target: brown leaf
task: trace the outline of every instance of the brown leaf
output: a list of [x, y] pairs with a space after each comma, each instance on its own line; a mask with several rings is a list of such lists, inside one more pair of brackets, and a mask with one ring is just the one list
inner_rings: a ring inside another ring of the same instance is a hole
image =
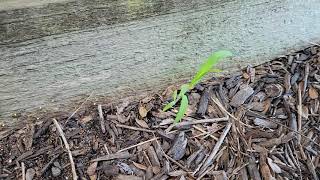
[[139, 109], [139, 113], [142, 118], [146, 117], [148, 112], [148, 111], [144, 106], [140, 106]]
[[311, 86], [310, 85], [309, 92], [309, 97], [312, 99], [317, 99], [319, 95], [317, 90]]
[[87, 174], [90, 176], [94, 175], [96, 173], [96, 169], [98, 164], [98, 162], [92, 162], [94, 163], [90, 164], [87, 170]]
[[136, 119], [137, 124], [142, 127], [145, 128], [149, 128], [148, 124], [143, 120]]
[[86, 116], [81, 119], [80, 122], [84, 124], [89, 122], [89, 121], [93, 120], [93, 118], [90, 114], [89, 116]]
[[136, 166], [138, 169], [145, 170], [148, 168], [144, 165], [139, 163], [137, 163], [133, 161], [134, 162], [132, 162], [134, 166]]

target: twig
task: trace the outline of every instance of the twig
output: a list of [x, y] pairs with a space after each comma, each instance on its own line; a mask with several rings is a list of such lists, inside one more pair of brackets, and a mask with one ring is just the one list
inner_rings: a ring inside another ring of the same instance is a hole
[[244, 123], [245, 122], [243, 122], [239, 120], [234, 116], [227, 111], [220, 102], [216, 99], [211, 97], [212, 100], [221, 110], [222, 111], [232, 118], [233, 119], [237, 121], [243, 125], [250, 128], [254, 128], [254, 127]]
[[184, 126], [200, 124], [207, 123], [212, 123], [219, 122], [228, 121], [229, 117], [230, 116], [225, 116], [227, 117], [220, 118], [204, 119], [196, 120], [192, 118], [186, 118], [188, 117], [183, 118], [183, 120], [187, 120], [188, 121], [184, 121], [176, 124], [172, 124], [164, 131], [168, 133], [169, 132], [174, 128], [177, 127], [175, 128], [180, 128]]
[[[228, 123], [225, 128], [219, 139], [215, 145], [213, 149], [208, 157], [205, 162], [200, 169], [199, 173], [201, 177], [202, 175], [203, 177], [203, 174], [209, 166], [213, 160], [214, 160], [215, 156], [220, 148], [220, 147], [222, 144], [226, 136], [231, 128], [232, 123]], [[196, 173], [195, 171], [194, 174]]]
[[141, 128], [130, 126], [125, 125], [121, 124], [118, 124], [117, 122], [116, 127], [119, 127], [133, 130], [137, 131], [141, 131], [153, 133], [157, 131], [153, 130], [152, 130]]
[[219, 139], [208, 132], [197, 126], [193, 125], [193, 128], [201, 132], [206, 134], [207, 135], [208, 135], [212, 138], [217, 141]]
[[71, 153], [69, 145], [61, 127], [55, 118], [54, 120], [53, 118], [53, 121], [63, 141], [66, 149], [68, 153], [71, 166], [73, 176], [73, 180], [77, 180], [77, 177], [75, 165], [73, 160], [72, 153]]
[[319, 144], [310, 138], [304, 135], [298, 131], [291, 128], [276, 121], [263, 115], [256, 112], [252, 111], [248, 109], [248, 112], [249, 110], [251, 114], [252, 113], [261, 117], [274, 123], [285, 128], [286, 128], [286, 129], [299, 134], [302, 137], [308, 140], [319, 147], [320, 147], [320, 144]]
[[119, 152], [112, 154], [108, 154], [101, 157], [97, 158], [93, 160], [90, 160], [94, 162], [101, 161], [106, 161], [116, 159], [127, 159], [133, 156], [131, 155], [133, 154], [131, 154], [127, 151], [123, 152]]
[[207, 123], [212, 123], [224, 121], [228, 121], [229, 120], [229, 116], [228, 116], [221, 118], [205, 119], [198, 120], [194, 121], [184, 121], [176, 124], [175, 127], [178, 128], [183, 126], [192, 125]]
[[98, 105], [98, 110], [99, 114], [100, 122], [102, 133], [105, 133], [106, 132], [104, 120], [102, 108], [101, 104]]
[[46, 173], [46, 171], [53, 162], [54, 161], [56, 161], [54, 160], [60, 156], [60, 152], [59, 154], [57, 154], [43, 167], [41, 171], [40, 170], [41, 176], [45, 171]]
[[[298, 127], [297, 131], [300, 133], [301, 133], [302, 123], [302, 98], [301, 86], [298, 86], [298, 108], [297, 106], [298, 112], [298, 120], [297, 125], [298, 123]], [[298, 144], [300, 144], [301, 140], [301, 135], [298, 135]]]
[[86, 98], [84, 102], [82, 102], [82, 104], [71, 114], [65, 122], [65, 124], [70, 120], [81, 107], [87, 102], [92, 95], [93, 95], [94, 91], [92, 91], [90, 95]]
[[187, 172], [189, 172], [189, 170], [181, 164], [169, 156], [165, 153], [162, 154], [169, 160], [178, 166], [182, 169]]
[[25, 170], [25, 166], [24, 162], [21, 162], [22, 176], [22, 180], [26, 180], [26, 175], [25, 177], [26, 173]]
[[142, 142], [141, 142], [135, 145], [130, 146], [126, 148], [120, 150], [117, 152], [122, 152], [133, 148], [139, 146], [140, 146], [149, 142], [155, 141], [156, 140], [160, 138], [153, 138], [146, 141]]

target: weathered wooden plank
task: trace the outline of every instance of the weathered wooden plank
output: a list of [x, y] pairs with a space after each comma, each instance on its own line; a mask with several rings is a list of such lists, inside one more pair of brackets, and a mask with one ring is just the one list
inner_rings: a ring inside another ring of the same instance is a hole
[[[73, 18], [66, 16], [68, 25], [64, 26], [59, 20], [59, 16], [52, 12], [45, 16], [37, 16], [29, 18], [28, 14], [38, 8], [43, 11], [56, 3], [45, 6], [1, 12], [0, 30], [0, 108], [1, 120], [9, 121], [8, 117], [11, 113], [23, 110], [30, 111], [44, 106], [54, 108], [62, 104], [67, 104], [73, 99], [85, 94], [89, 94], [95, 89], [95, 96], [119, 96], [129, 93], [160, 89], [171, 83], [177, 82], [183, 77], [190, 77], [201, 61], [212, 52], [219, 49], [229, 49], [235, 52], [236, 58], [227, 61], [219, 66], [228, 72], [239, 65], [256, 64], [305, 45], [312, 41], [320, 41], [320, 24], [315, 21], [320, 19], [320, 1], [316, 0], [297, 1], [287, 0], [282, 1], [256, 0], [213, 1], [199, 0], [191, 0], [185, 1], [173, 0], [160, 3], [154, 9], [161, 8], [158, 12], [148, 14], [149, 10], [141, 11], [142, 14], [129, 13], [124, 16], [137, 16], [139, 17], [121, 21], [117, 20], [112, 24], [106, 19], [100, 21], [99, 17], [112, 17], [112, 14], [95, 14], [98, 9], [91, 8], [98, 4], [84, 5], [80, 3], [74, 14], [81, 14], [79, 9], [83, 8], [86, 15]], [[88, 30], [85, 23], [76, 26], [69, 23], [83, 21], [91, 19], [94, 25], [88, 25]], [[10, 12], [20, 12], [15, 15], [16, 21], [10, 22]], [[60, 8], [67, 7], [69, 2], [60, 4]], [[129, 11], [115, 8], [117, 13]], [[141, 1], [150, 4], [157, 1]], [[118, 1], [109, 1], [111, 6]], [[28, 23], [29, 27], [21, 27]], [[55, 22], [58, 26], [54, 29]]]

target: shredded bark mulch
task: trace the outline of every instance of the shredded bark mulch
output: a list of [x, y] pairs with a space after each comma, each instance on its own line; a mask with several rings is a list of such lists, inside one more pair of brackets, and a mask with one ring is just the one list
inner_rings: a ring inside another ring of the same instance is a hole
[[38, 122], [26, 124], [23, 128], [17, 128], [0, 131], [0, 179], [115, 179], [119, 180], [162, 179], [222, 179], [320, 179], [320, 118], [319, 114], [320, 66], [320, 47], [314, 46], [280, 58], [256, 67], [249, 66], [241, 72], [235, 73], [227, 77], [215, 78], [198, 85], [188, 93], [189, 107], [186, 115], [182, 122], [177, 124], [173, 123], [178, 107], [166, 112], [161, 111], [164, 105], [170, 101], [174, 87], [169, 87], [164, 93], [146, 97], [139, 101], [127, 99], [118, 104], [92, 104], [79, 110], [71, 115], [67, 113], [54, 114], [43, 118]]

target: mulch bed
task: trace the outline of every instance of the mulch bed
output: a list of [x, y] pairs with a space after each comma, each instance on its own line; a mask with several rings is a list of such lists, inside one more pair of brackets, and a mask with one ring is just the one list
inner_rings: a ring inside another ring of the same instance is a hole
[[170, 100], [174, 87], [169, 87], [164, 93], [148, 96], [138, 101], [127, 98], [122, 103], [92, 104], [80, 109], [75, 113], [63, 113], [51, 115], [41, 118], [39, 122], [26, 124], [23, 128], [17, 128], [0, 132], [0, 179], [76, 179], [106, 179], [128, 180], [151, 179], [219, 179], [320, 179], [320, 118], [319, 114], [320, 66], [320, 49], [317, 45], [298, 52], [278, 58], [272, 61], [256, 67], [249, 66], [241, 72], [235, 73], [227, 77], [215, 78], [200, 84], [187, 93], [189, 101], [189, 108], [185, 117], [182, 122], [177, 124], [173, 123], [178, 107], [166, 112], [161, 111], [164, 105]]

